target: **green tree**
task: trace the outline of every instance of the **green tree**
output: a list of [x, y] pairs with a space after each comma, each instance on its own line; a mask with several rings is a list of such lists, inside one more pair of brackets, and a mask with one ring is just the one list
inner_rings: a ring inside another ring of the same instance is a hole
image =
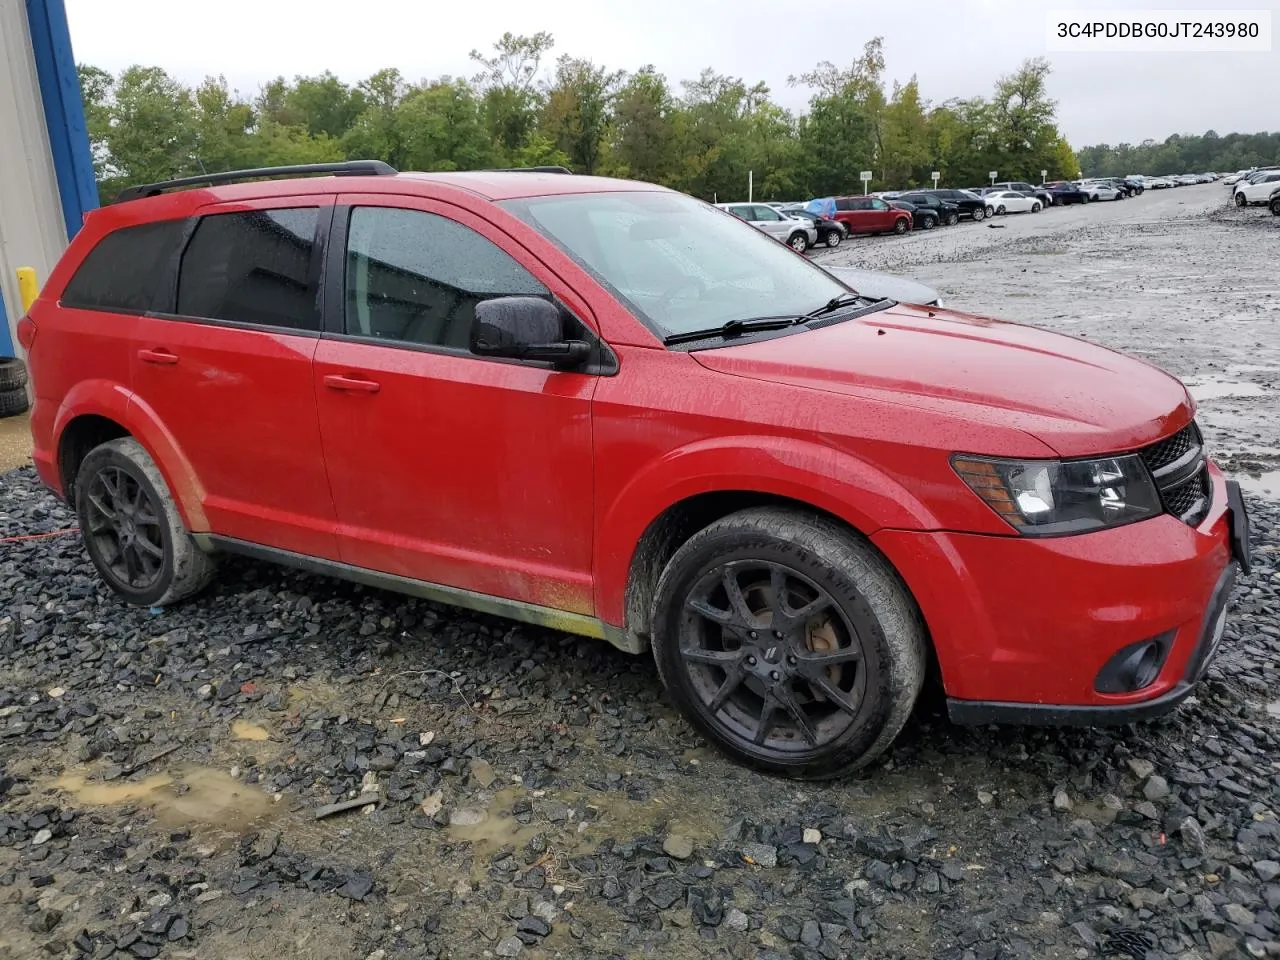
[[676, 105], [665, 76], [658, 73], [652, 65], [647, 65], [625, 80], [614, 99], [614, 122], [609, 150], [609, 173], [662, 184], [671, 184], [676, 162], [675, 121]]
[[105, 134], [105, 143], [111, 168], [117, 172], [117, 184], [153, 182], [198, 172], [196, 155], [199, 139], [196, 104], [191, 91], [159, 68], [134, 66], [123, 71], [114, 85], [110, 112], [111, 118]]
[[408, 89], [399, 71], [392, 67], [377, 72], [358, 85], [365, 106], [343, 137], [342, 143], [347, 157], [353, 159], [383, 159], [398, 169], [404, 164], [403, 143], [397, 120], [397, 110]]
[[611, 105], [622, 78], [621, 73], [611, 73], [587, 60], [564, 55], [558, 59], [553, 80], [546, 93], [541, 129], [570, 160], [576, 171], [588, 174], [596, 172], [611, 120]]
[[471, 50], [470, 58], [481, 66], [481, 71], [474, 79], [475, 86], [481, 92], [482, 114], [491, 137], [502, 156], [510, 158], [528, 142], [536, 127], [537, 115], [542, 99], [536, 85], [541, 62], [555, 45], [551, 33], [540, 32], [530, 36], [515, 35], [507, 31], [494, 45], [491, 56], [485, 56], [477, 50]]
[[493, 165], [494, 148], [482, 121], [479, 102], [472, 87], [464, 80], [445, 77], [433, 83], [410, 90], [396, 108], [395, 121], [402, 150], [402, 160], [407, 169], [428, 171], [473, 169]]

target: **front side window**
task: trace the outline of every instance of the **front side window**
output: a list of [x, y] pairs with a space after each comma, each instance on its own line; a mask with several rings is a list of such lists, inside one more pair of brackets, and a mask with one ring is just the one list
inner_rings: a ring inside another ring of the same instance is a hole
[[310, 274], [318, 214], [315, 206], [207, 215], [200, 221], [183, 256], [179, 273], [176, 312], [182, 316], [317, 332], [320, 326], [315, 287]]
[[756, 206], [754, 209], [756, 214], [755, 219], [761, 221], [777, 222], [782, 220], [781, 215], [773, 208], [766, 206]]
[[871, 209], [883, 211], [889, 209], [889, 204], [882, 200], [876, 199], [868, 202], [869, 208]]
[[694, 198], [667, 191], [636, 191], [547, 196], [505, 201], [502, 206], [551, 240], [595, 276], [661, 337], [717, 326], [734, 319], [796, 315], [811, 311], [849, 291], [833, 278], [760, 231], [739, 223]]
[[352, 210], [348, 230], [345, 272], [345, 331], [354, 336], [468, 350], [476, 305], [483, 300], [505, 296], [550, 296], [549, 290], [499, 247], [470, 228], [436, 214], [415, 210], [361, 206]]
[[181, 244], [188, 221], [175, 220], [148, 223], [118, 229], [101, 239], [86, 257], [69, 281], [60, 298], [62, 305], [75, 308], [132, 313], [170, 311], [171, 284], [165, 282], [166, 266]]

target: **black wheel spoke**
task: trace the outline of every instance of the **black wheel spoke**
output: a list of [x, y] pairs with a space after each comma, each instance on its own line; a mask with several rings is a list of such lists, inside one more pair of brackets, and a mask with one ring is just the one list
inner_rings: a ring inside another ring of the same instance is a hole
[[814, 746], [818, 746], [818, 735], [803, 707], [796, 699], [793, 690], [787, 685], [779, 685], [775, 690], [775, 695], [807, 741]]
[[719, 609], [704, 600], [690, 598], [686, 604], [687, 608], [708, 620], [722, 626], [728, 626], [736, 623], [736, 617], [732, 611]]
[[742, 685], [746, 675], [739, 664], [735, 664], [728, 669], [725, 678], [708, 705], [712, 713], [718, 713], [725, 705], [733, 693]]
[[857, 707], [849, 694], [842, 690], [823, 673], [808, 680], [811, 684], [822, 692], [827, 699], [837, 707], [851, 716], [857, 716]]
[[738, 581], [736, 569], [732, 566], [725, 566], [722, 575], [722, 582], [730, 607], [740, 623], [745, 626], [752, 627], [758, 626], [757, 618], [751, 612], [742, 589]]
[[681, 656], [688, 662], [721, 667], [727, 669], [740, 660], [740, 655], [735, 652], [720, 651], [694, 647], [680, 649]]
[[122, 546], [121, 553], [125, 569], [126, 579], [129, 586], [133, 586], [137, 578], [138, 566], [135, 551], [128, 546]]
[[752, 741], [758, 746], [763, 745], [772, 729], [774, 718], [778, 708], [776, 700], [770, 695], [765, 695], [757, 722], [757, 727]]
[[163, 548], [144, 537], [140, 536], [135, 539], [134, 544], [138, 547], [139, 557], [149, 556], [158, 560], [163, 559]]
[[110, 522], [114, 522], [116, 518], [116, 513], [104, 503], [101, 497], [91, 493], [87, 495], [89, 504], [94, 508], [103, 519]]
[[859, 647], [851, 645], [828, 651], [809, 652], [798, 656], [801, 671], [807, 676], [822, 673], [829, 668], [848, 663], [856, 662], [862, 660], [862, 654]]

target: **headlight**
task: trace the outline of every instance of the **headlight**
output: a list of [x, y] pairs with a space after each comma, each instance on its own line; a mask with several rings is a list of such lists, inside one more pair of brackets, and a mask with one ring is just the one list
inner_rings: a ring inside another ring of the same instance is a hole
[[1010, 460], [956, 455], [952, 462], [959, 476], [987, 504], [1023, 536], [1043, 536], [1083, 532], [1137, 521], [1163, 513], [1159, 494], [1141, 458], [1135, 454], [1092, 460], [1057, 461], [1043, 460]]

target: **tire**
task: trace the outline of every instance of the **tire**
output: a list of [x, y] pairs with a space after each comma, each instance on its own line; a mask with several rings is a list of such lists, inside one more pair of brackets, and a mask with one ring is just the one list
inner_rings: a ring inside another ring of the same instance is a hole
[[134, 438], [127, 437], [110, 441], [91, 450], [82, 461], [75, 483], [77, 514], [86, 549], [102, 580], [128, 603], [144, 606], [167, 606], [194, 594], [210, 583], [215, 569], [213, 559], [198, 549], [185, 528], [175, 502], [154, 460]]
[[842, 236], [838, 230], [832, 230], [827, 233], [824, 242], [826, 247], [830, 249], [838, 247], [842, 240]]
[[788, 245], [798, 253], [803, 253], [807, 251], [809, 246], [807, 236], [803, 233], [797, 232], [790, 236], [788, 240]]
[[973, 209], [972, 214], [972, 218], [974, 222], [980, 222], [985, 218], [986, 214], [985, 209], [981, 207]]
[[904, 235], [908, 230], [908, 221], [904, 218], [898, 218], [895, 222], [893, 233], [897, 235]]
[[1269, 204], [1269, 208], [1272, 215], [1280, 216], [1280, 197], [1271, 200]]
[[1031, 207], [1031, 213], [1039, 213], [1041, 209], [1041, 205], [1038, 201], [1034, 201]]
[[1006, 215], [1006, 207], [1003, 205], [999, 205], [995, 211], [997, 215]]
[[1086, 204], [1089, 202], [1090, 198], [1088, 194], [1081, 194], [1080, 204]]
[[946, 220], [946, 225], [950, 226], [954, 226], [958, 223], [960, 218], [958, 213], [950, 213]]
[[0, 358], [0, 392], [22, 388], [26, 386], [28, 381], [28, 375], [26, 365], [21, 359], [13, 358]]
[[1237, 192], [1234, 196], [1234, 202], [1237, 207], [1243, 207], [1247, 206], [1247, 201], [1244, 192]]
[[11, 389], [0, 390], [0, 418], [6, 418], [18, 415], [28, 411], [30, 403], [25, 386]]
[[932, 230], [937, 224], [937, 218], [930, 216], [925, 216], [921, 222], [921, 228], [925, 230]]
[[[871, 545], [830, 520], [786, 508], [753, 508], [725, 517], [697, 533], [677, 550], [659, 578], [652, 613], [654, 655], [661, 680], [689, 721], [717, 747], [758, 768], [798, 779], [825, 779], [863, 768], [890, 746], [908, 718], [922, 686], [926, 663], [925, 629], [915, 603], [891, 566]], [[789, 625], [774, 633], [773, 626], [782, 614], [793, 614]], [[776, 588], [780, 582], [786, 599], [778, 602]], [[735, 584], [737, 602], [727, 591]], [[806, 619], [794, 615], [811, 609]]]
[[990, 206], [986, 206], [985, 211], [986, 217], [990, 218], [995, 216], [995, 212], [994, 208]]

